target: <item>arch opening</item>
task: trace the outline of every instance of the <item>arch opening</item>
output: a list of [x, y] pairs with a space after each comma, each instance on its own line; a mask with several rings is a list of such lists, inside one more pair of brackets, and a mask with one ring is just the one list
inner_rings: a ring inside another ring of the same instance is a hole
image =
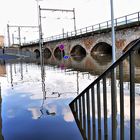
[[138, 50], [138, 54], [140, 55], [140, 47]]
[[85, 57], [86, 55], [86, 51], [82, 46], [78, 45], [74, 46], [70, 53], [71, 56], [74, 57]]
[[[127, 45], [123, 50], [122, 52], [124, 53], [125, 52], [129, 50], [135, 43], [138, 39], [134, 40]], [[140, 55], [140, 43], [137, 44], [138, 48], [135, 50], [135, 54]]]
[[34, 52], [35, 53], [35, 57], [38, 58], [40, 57], [40, 52], [37, 48]]
[[130, 49], [137, 40], [138, 39], [134, 40], [127, 45], [123, 50], [122, 52], [124, 53], [125, 52]]
[[101, 42], [97, 44], [92, 48], [91, 53], [92, 57], [94, 55], [100, 55], [107, 54], [112, 55], [112, 46], [104, 42]]
[[64, 49], [63, 51], [59, 49], [61, 48], [57, 47], [54, 52], [54, 55], [57, 59], [61, 60], [65, 55]]
[[45, 48], [44, 51], [44, 58], [45, 58], [49, 59], [51, 56], [52, 55], [51, 52], [48, 48]]

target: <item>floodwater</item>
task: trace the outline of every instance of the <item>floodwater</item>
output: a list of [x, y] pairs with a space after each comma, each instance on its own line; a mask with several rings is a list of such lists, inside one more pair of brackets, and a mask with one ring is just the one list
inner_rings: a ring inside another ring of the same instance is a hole
[[[65, 60], [63, 59], [60, 60], [55, 58], [45, 59], [44, 61], [44, 65], [40, 65], [40, 60], [32, 60], [27, 58], [23, 59], [4, 60], [0, 60], [0, 84], [1, 90], [0, 99], [0, 109], [1, 113], [0, 120], [0, 139], [5, 140], [82, 140], [82, 137], [76, 123], [72, 113], [69, 107], [69, 103], [83, 90], [92, 82], [104, 71], [108, 68], [111, 63], [111, 58], [106, 56], [104, 57], [92, 58], [91, 56], [87, 56], [84, 58], [69, 58]], [[137, 72], [137, 83], [140, 83], [140, 65], [138, 61], [136, 68]], [[126, 64], [127, 67], [127, 61]]]

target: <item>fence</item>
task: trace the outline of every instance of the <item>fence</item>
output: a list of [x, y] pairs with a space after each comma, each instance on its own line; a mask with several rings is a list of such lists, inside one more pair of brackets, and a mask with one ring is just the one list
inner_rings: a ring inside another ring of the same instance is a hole
[[[82, 35], [88, 33], [98, 31], [102, 31], [100, 30], [111, 28], [111, 20], [110, 20], [108, 21], [107, 21], [97, 24], [90, 26], [84, 28], [78, 29], [75, 31], [73, 31], [57, 35], [46, 38], [43, 39], [44, 42], [52, 41], [61, 39], [65, 39], [70, 37], [74, 37], [80, 35]], [[139, 22], [140, 20], [140, 12], [135, 12], [137, 13], [134, 13], [124, 16], [114, 19], [114, 20], [115, 27], [119, 27], [118, 26], [130, 24], [135, 22]], [[36, 40], [22, 44], [24, 45], [38, 43], [39, 41], [40, 40]]]
[[[99, 140], [103, 139], [106, 140], [110, 139], [115, 140], [117, 139], [124, 140], [126, 139], [135, 140], [136, 133], [135, 130], [135, 97], [136, 93], [135, 88], [135, 56], [137, 52], [138, 54], [140, 47], [140, 37], [126, 53], [125, 53], [113, 64], [100, 76], [92, 83], [80, 94], [70, 103], [70, 107], [72, 111], [80, 131], [82, 135], [84, 140], [94, 140], [98, 139]], [[128, 66], [129, 72], [129, 86], [130, 86], [129, 90], [127, 94], [129, 96], [130, 100], [128, 100], [128, 105], [125, 104], [124, 99], [125, 94], [124, 81], [124, 73], [125, 71], [123, 65], [126, 65], [125, 64], [126, 59], [129, 63], [129, 68]], [[128, 131], [126, 136], [125, 134], [126, 129], [125, 124], [125, 113], [130, 113], [130, 119], [128, 123], [129, 125], [129, 133]], [[117, 84], [116, 77], [116, 72], [118, 76], [119, 74], [119, 81]], [[127, 112], [126, 111], [124, 107], [124, 105], [128, 108]], [[108, 83], [108, 79], [110, 79], [110, 83]], [[117, 85], [118, 83], [119, 87], [118, 89]], [[110, 109], [110, 113], [109, 115], [109, 111]], [[110, 99], [109, 97], [110, 94]], [[118, 124], [118, 129], [117, 127]]]

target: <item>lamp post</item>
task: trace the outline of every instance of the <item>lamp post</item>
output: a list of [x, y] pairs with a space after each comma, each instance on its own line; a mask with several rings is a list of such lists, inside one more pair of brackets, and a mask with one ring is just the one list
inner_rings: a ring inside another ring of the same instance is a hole
[[[111, 98], [112, 102], [111, 104], [112, 112], [111, 110], [112, 114], [112, 138], [113, 140], [117, 140], [117, 98], [116, 83], [116, 69], [114, 69], [111, 73], [112, 80], [111, 93]], [[115, 37], [114, 22], [114, 11], [113, 4], [113, 0], [110, 0], [111, 14], [111, 18], [112, 34], [112, 62], [113, 64], [116, 60], [116, 56], [115, 45]]]
[[113, 64], [116, 60], [116, 56], [115, 45], [115, 36], [114, 23], [114, 11], [113, 4], [113, 0], [110, 0], [111, 14], [111, 19], [112, 33], [112, 55], [113, 53], [112, 58], [112, 59]]

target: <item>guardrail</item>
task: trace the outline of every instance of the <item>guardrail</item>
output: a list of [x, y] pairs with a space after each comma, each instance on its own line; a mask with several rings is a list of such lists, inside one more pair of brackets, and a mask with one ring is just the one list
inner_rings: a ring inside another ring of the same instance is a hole
[[[100, 30], [111, 28], [111, 20], [110, 20], [108, 21], [107, 21], [97, 24], [90, 26], [84, 28], [78, 29], [75, 31], [68, 32], [61, 34], [49, 37], [43, 39], [44, 42], [53, 41], [61, 39], [65, 39], [70, 37], [74, 37], [80, 35], [81, 35], [92, 32], [97, 31], [102, 31]], [[114, 19], [115, 28], [116, 27], [117, 27], [121, 25], [131, 24], [129, 23], [131, 23], [140, 21], [140, 12], [135, 12], [137, 13], [134, 13], [124, 16]], [[40, 40], [36, 40], [22, 44], [24, 45], [38, 43], [39, 41]]]
[[[136, 136], [135, 127], [135, 97], [136, 93], [135, 88], [135, 63], [134, 58], [137, 51], [135, 50], [140, 49], [140, 37], [126, 53], [125, 53], [113, 64], [100, 76], [93, 82], [83, 91], [70, 103], [70, 107], [72, 111], [80, 131], [82, 135], [84, 140], [94, 140], [98, 139], [99, 140], [103, 139], [106, 140], [110, 139], [115, 140], [119, 139], [121, 140], [125, 140], [127, 139], [125, 133], [125, 119], [124, 121], [126, 110], [125, 112], [124, 103], [125, 105], [124, 97], [125, 93], [124, 86], [124, 70], [125, 60], [129, 61], [129, 83], [130, 87], [129, 92], [127, 96], [129, 95], [130, 100], [127, 106], [129, 108], [128, 113], [130, 110], [130, 118], [129, 122], [130, 132], [127, 132], [128, 137], [130, 134], [130, 140], [135, 140], [135, 134]], [[119, 88], [117, 87], [116, 80], [116, 71], [118, 76], [119, 74], [119, 78], [118, 85], [119, 83]], [[110, 79], [111, 83], [107, 87], [107, 80]], [[107, 96], [108, 98], [109, 93], [111, 97], [108, 100]], [[108, 113], [108, 109], [110, 109], [110, 115]], [[117, 101], [117, 97], [118, 95], [119, 99]], [[118, 124], [119, 128], [116, 128]], [[110, 116], [111, 121], [109, 119]]]

